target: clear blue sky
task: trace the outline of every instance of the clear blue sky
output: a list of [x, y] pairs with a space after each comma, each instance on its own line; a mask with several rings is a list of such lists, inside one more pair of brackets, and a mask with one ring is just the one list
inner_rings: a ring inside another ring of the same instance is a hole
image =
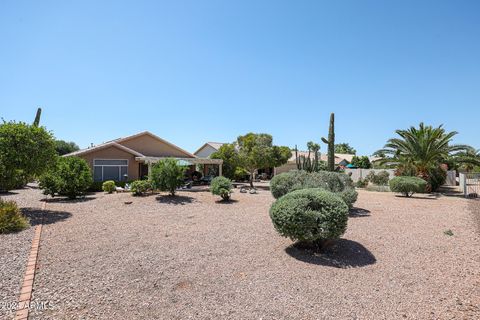
[[362, 154], [369, 154], [382, 147], [394, 131], [423, 121], [434, 125], [445, 124], [446, 129], [460, 131], [456, 142], [467, 143], [480, 148], [480, 1], [259, 1], [74, 1], [37, 1], [5, 0], [0, 2], [0, 118], [32, 122], [37, 106], [43, 107], [42, 123], [58, 138], [77, 142], [81, 147], [146, 130], [150, 131], [190, 151], [194, 151], [206, 141], [234, 141], [237, 136], [251, 131], [271, 133], [277, 144], [303, 147], [308, 140], [318, 141], [327, 134], [329, 113], [335, 111], [337, 142], [348, 142]]

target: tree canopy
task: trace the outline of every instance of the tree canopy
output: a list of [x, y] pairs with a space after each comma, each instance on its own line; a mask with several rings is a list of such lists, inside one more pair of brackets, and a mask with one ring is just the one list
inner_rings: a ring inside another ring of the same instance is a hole
[[335, 153], [346, 154], [351, 154], [355, 155], [356, 154], [356, 150], [347, 143], [338, 143], [340, 144], [335, 144]]
[[79, 146], [75, 143], [73, 142], [69, 142], [62, 140], [55, 140], [55, 148], [58, 155], [64, 155], [69, 153], [74, 152], [79, 150]]

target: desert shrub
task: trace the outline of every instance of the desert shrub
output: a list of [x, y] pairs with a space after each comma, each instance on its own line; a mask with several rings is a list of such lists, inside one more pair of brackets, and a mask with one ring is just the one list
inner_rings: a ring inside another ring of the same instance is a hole
[[141, 196], [145, 194], [147, 192], [152, 189], [152, 185], [150, 181], [148, 180], [135, 180], [137, 181], [133, 181], [130, 186], [130, 190], [134, 196]]
[[356, 182], [355, 186], [358, 188], [365, 188], [367, 187], [369, 182], [368, 179], [364, 179], [358, 178], [360, 179]]
[[87, 191], [92, 192], [99, 192], [103, 191], [103, 182], [99, 181], [96, 181], [92, 182]]
[[211, 183], [210, 187], [212, 194], [221, 196], [221, 197], [224, 201], [229, 200], [232, 189], [233, 188], [231, 180], [225, 177], [222, 176], [216, 177], [211, 181]]
[[446, 170], [445, 170], [439, 166], [440, 167], [435, 167], [431, 169], [428, 171], [428, 175], [427, 182], [429, 183], [431, 191], [437, 191], [441, 186], [445, 184], [447, 176], [447, 174]]
[[277, 199], [284, 195], [296, 190], [312, 188], [321, 188], [334, 193], [340, 193], [350, 188], [349, 194], [341, 198], [348, 201], [347, 206], [352, 207], [353, 203], [348, 200], [357, 199], [352, 195], [358, 193], [354, 190], [352, 178], [345, 173], [341, 173], [325, 171], [315, 172], [309, 173], [305, 171], [292, 171], [283, 173], [276, 176], [271, 180], [270, 187], [273, 196]]
[[411, 197], [415, 193], [420, 193], [424, 192], [427, 186], [427, 182], [421, 178], [415, 177], [410, 177], [402, 176], [400, 177], [396, 177], [390, 180], [390, 188], [392, 192], [396, 192], [401, 193], [407, 197]]
[[92, 183], [92, 175], [89, 167], [86, 161], [77, 157], [59, 157], [55, 165], [46, 173], [40, 177], [40, 188], [43, 189], [43, 193], [51, 196], [60, 195], [66, 196], [71, 199], [84, 194], [91, 185]]
[[348, 212], [348, 208], [344, 201], [336, 195], [326, 190], [317, 188], [318, 189], [306, 189], [294, 191], [285, 195], [274, 202], [270, 209], [270, 216], [276, 230], [284, 237], [288, 237], [294, 241], [307, 242], [314, 242], [337, 238], [344, 234], [347, 228]]
[[112, 193], [116, 190], [116, 186], [114, 181], [113, 180], [109, 180], [104, 182], [103, 181], [102, 187], [103, 192]]
[[0, 234], [19, 231], [23, 230], [29, 226], [27, 219], [22, 215], [16, 203], [12, 201], [4, 201], [0, 198]]
[[350, 210], [352, 208], [354, 203], [356, 202], [358, 197], [358, 193], [354, 188], [348, 187], [342, 191], [336, 194], [347, 204]]
[[384, 170], [378, 173], [376, 173], [373, 171], [372, 171], [367, 175], [366, 179], [375, 185], [380, 186], [386, 186], [389, 184], [390, 176], [389, 172]]
[[158, 162], [152, 167], [151, 177], [152, 181], [152, 187], [159, 190], [164, 191], [169, 191], [172, 196], [174, 195], [177, 188], [184, 185], [184, 175], [187, 167], [179, 165], [176, 159], [169, 158]]

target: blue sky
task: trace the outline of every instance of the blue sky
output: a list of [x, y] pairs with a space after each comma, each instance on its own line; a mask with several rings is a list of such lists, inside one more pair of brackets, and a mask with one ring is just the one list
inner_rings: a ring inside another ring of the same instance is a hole
[[318, 141], [327, 134], [329, 114], [335, 111], [337, 142], [348, 142], [362, 154], [369, 154], [383, 146], [396, 129], [424, 122], [460, 132], [456, 141], [480, 148], [480, 1], [472, 1], [167, 1], [33, 1], [8, 0], [0, 2], [0, 118], [32, 122], [37, 106], [43, 107], [42, 123], [59, 138], [77, 142], [81, 147], [146, 130], [150, 131], [190, 151], [194, 151], [206, 141], [234, 141], [238, 135], [252, 131], [272, 133], [276, 144], [302, 147], [310, 140]]

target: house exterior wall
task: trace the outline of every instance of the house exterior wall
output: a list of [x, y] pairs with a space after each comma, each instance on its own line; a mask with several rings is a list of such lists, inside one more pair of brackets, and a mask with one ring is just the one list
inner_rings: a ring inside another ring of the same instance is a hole
[[297, 166], [296, 163], [288, 163], [276, 168], [275, 166], [274, 171], [274, 175], [275, 175], [286, 172], [294, 170], [297, 170]]
[[202, 158], [206, 158], [210, 157], [211, 154], [217, 151], [216, 149], [209, 145], [206, 145], [198, 151], [195, 155], [198, 157]]
[[185, 153], [178, 149], [160, 141], [149, 135], [142, 135], [123, 141], [118, 141], [117, 143], [127, 147], [140, 153], [146, 156], [157, 157], [173, 157], [188, 158], [192, 157], [189, 154]]
[[124, 159], [128, 160], [128, 180], [134, 180], [138, 179], [138, 175], [139, 167], [138, 163], [135, 159], [135, 156], [125, 151], [113, 146], [107, 148], [96, 150], [89, 153], [84, 154], [77, 156], [85, 160], [86, 160], [91, 169], [93, 175], [93, 163], [94, 159]]

